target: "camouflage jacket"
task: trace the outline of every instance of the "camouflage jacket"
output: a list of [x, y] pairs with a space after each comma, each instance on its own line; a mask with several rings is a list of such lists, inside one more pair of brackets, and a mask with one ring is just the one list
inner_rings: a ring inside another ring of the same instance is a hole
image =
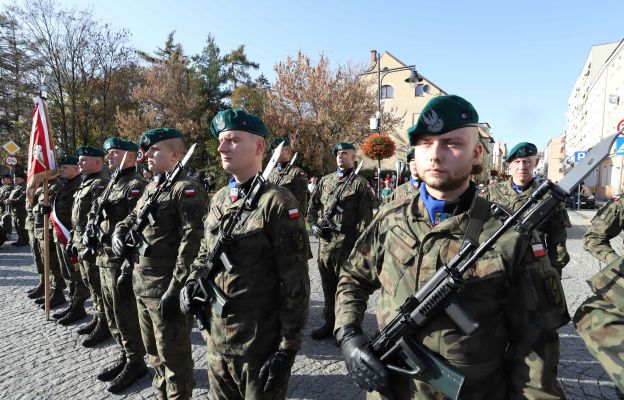
[[299, 204], [298, 208], [304, 217], [307, 211], [309, 194], [307, 184], [308, 186], [308, 179], [306, 173], [300, 168], [296, 166], [292, 166], [287, 174], [274, 168], [269, 177], [269, 181], [272, 183], [278, 184], [288, 189], [293, 193]]
[[[546, 245], [548, 256], [552, 265], [556, 268], [560, 270], [569, 262], [570, 257], [566, 247], [567, 233], [566, 228], [572, 227], [568, 216], [564, 203], [561, 203], [550, 216], [538, 229], [543, 236]], [[491, 201], [505, 206], [515, 211], [523, 205], [531, 194], [535, 191], [538, 185], [534, 179], [532, 187], [521, 193], [516, 192], [512, 186], [512, 179], [488, 186], [482, 196]]]
[[588, 281], [590, 287], [594, 295], [588, 298], [577, 310], [574, 317], [574, 322], [578, 332], [585, 342], [592, 355], [600, 362], [612, 380], [620, 390], [624, 392], [624, 350], [622, 346], [622, 337], [624, 337], [624, 259], [618, 257]]
[[610, 240], [620, 234], [624, 227], [624, 198], [618, 196], [617, 200], [610, 200], [600, 208], [592, 220], [591, 225], [584, 235], [584, 249], [599, 260], [608, 264], [618, 259], [618, 255], [611, 246]]
[[[375, 201], [374, 194], [365, 178], [358, 176], [343, 194], [334, 213], [333, 220], [342, 226], [341, 232], [332, 232], [331, 240], [320, 239], [322, 246], [326, 248], [340, 248], [344, 246], [348, 247], [354, 243], [359, 235], [365, 230], [372, 218], [372, 211]], [[309, 224], [315, 224], [321, 218], [327, 205], [346, 179], [340, 180], [335, 172], [321, 178], [311, 197], [307, 217]]]
[[73, 242], [79, 249], [84, 247], [82, 240], [82, 235], [86, 228], [91, 207], [95, 201], [103, 192], [109, 179], [105, 176], [104, 171], [88, 175], [81, 176], [81, 183], [75, 193], [72, 209], [72, 215], [71, 219], [73, 234]]
[[53, 198], [52, 204], [54, 207], [56, 218], [61, 223], [69, 230], [71, 230], [72, 226], [71, 222], [73, 201], [74, 201], [75, 194], [82, 182], [80, 174], [70, 181], [65, 181], [65, 184], [58, 190]]
[[9, 209], [8, 205], [6, 205], [4, 201], [8, 199], [9, 195], [12, 191], [13, 185], [3, 185], [1, 186], [0, 187], [0, 214], [10, 213], [10, 209]]
[[[304, 219], [299, 213], [297, 201], [289, 191], [270, 183], [259, 199], [257, 207], [243, 214], [243, 223], [235, 230], [233, 240], [225, 246], [225, 251], [234, 266], [228, 273], [221, 265], [213, 280], [217, 286], [222, 289], [231, 303], [231, 311], [223, 318], [218, 317], [209, 306], [204, 309], [210, 321], [210, 328], [207, 340], [210, 351], [233, 355], [266, 355], [269, 350], [278, 348], [297, 351], [301, 346], [303, 330], [307, 318], [310, 287], [307, 265], [309, 244]], [[206, 257], [213, 247], [223, 222], [242, 205], [243, 199], [232, 202], [228, 195], [229, 191], [226, 186], [214, 195], [204, 225], [205, 233], [198, 256], [193, 265], [193, 272], [190, 279], [195, 279], [206, 267]]]
[[384, 200], [385, 203], [389, 203], [394, 200], [404, 198], [409, 196], [414, 195], [418, 192], [418, 187], [415, 187], [408, 181], [398, 186], [389, 196], [387, 196]]
[[[466, 335], [442, 312], [415, 334], [416, 339], [465, 375], [466, 381], [461, 393], [461, 399], [524, 398], [557, 398], [561, 396], [556, 379], [558, 356], [558, 342], [555, 329], [569, 321], [559, 276], [542, 251], [534, 254], [532, 244], [541, 244], [536, 234], [530, 242], [511, 228], [498, 240], [495, 247], [465, 273], [463, 286], [455, 298], [481, 326], [471, 335]], [[379, 329], [384, 328], [397, 314], [397, 310], [407, 297], [422, 287], [438, 269], [458, 253], [475, 204], [474, 199], [470, 210], [451, 217], [432, 228], [427, 210], [419, 194], [392, 202], [382, 207], [366, 231], [358, 240], [349, 258], [341, 270], [336, 297], [336, 330], [345, 325], [361, 325], [369, 295], [381, 287], [376, 310]], [[480, 244], [489, 238], [502, 224], [490, 216], [485, 222], [478, 240]], [[416, 379], [415, 383], [423, 392], [421, 398], [439, 398], [439, 393]]]
[[26, 189], [25, 184], [21, 185], [14, 185], [5, 202], [9, 207], [11, 215], [23, 217], [26, 217]]
[[[187, 177], [179, 177], [169, 190], [162, 193], [156, 200], [158, 204], [157, 208], [153, 215], [154, 225], [146, 224], [141, 233], [145, 241], [146, 246], [137, 257], [133, 274], [133, 283], [134, 293], [138, 296], [152, 298], [161, 297], [167, 289], [177, 294], [186, 281], [190, 270], [190, 266], [197, 256], [203, 234], [203, 221], [206, 211], [206, 194], [201, 184], [194, 179]], [[126, 218], [116, 225], [115, 233], [126, 233], [136, 220], [137, 214], [157, 188], [157, 183], [153, 181], [146, 186], [135, 207]]]
[[[35, 191], [35, 199], [32, 208], [32, 213], [35, 236], [38, 240], [44, 240], [44, 216], [41, 212], [41, 207], [44, 203], [44, 194], [43, 185]], [[48, 204], [52, 204], [50, 200], [54, 198], [63, 185], [58, 178], [49, 181], [48, 196]], [[48, 228], [50, 232], [54, 229], [50, 220], [48, 223]], [[50, 238], [52, 239], [52, 235], [50, 234]]]
[[[108, 198], [102, 207], [105, 217], [100, 225], [101, 235], [101, 242], [97, 247], [97, 254], [96, 265], [100, 267], [119, 268], [123, 262], [123, 258], [115, 256], [112, 251], [111, 236], [115, 229], [116, 224], [125, 219], [135, 207], [145, 188], [148, 182], [141, 174], [137, 172], [135, 166], [121, 171], [117, 181], [112, 188]], [[100, 203], [105, 199], [99, 198], [94, 203], [90, 212], [89, 221], [95, 220], [95, 214]]]

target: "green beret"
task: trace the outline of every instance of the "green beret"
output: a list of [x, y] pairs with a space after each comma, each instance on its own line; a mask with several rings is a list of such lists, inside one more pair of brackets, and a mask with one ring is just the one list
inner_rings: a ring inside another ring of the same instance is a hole
[[419, 137], [432, 135], [437, 136], [462, 127], [471, 126], [478, 126], [479, 117], [477, 112], [471, 103], [461, 97], [454, 95], [446, 95], [432, 98], [425, 106], [422, 110], [416, 124], [408, 129], [408, 136], [410, 145], [415, 145], [416, 141]]
[[283, 137], [278, 137], [274, 139], [271, 143], [271, 149], [273, 150], [279, 146], [283, 141], [284, 145], [285, 146], [290, 146], [291, 143], [287, 135]]
[[23, 172], [16, 172], [18, 173], [14, 173], [14, 176], [13, 174], [14, 179], [20, 177], [18, 178], [26, 179], [26, 174]]
[[105, 155], [104, 151], [100, 149], [94, 147], [88, 146], [84, 146], [77, 148], [75, 152], [77, 156], [87, 156], [100, 157], [104, 157]]
[[4, 174], [0, 177], [3, 179], [7, 178], [11, 178], [12, 180], [12, 175], [10, 174]]
[[413, 160], [415, 156], [414, 151], [414, 149], [412, 149], [406, 154], [407, 163], [409, 163]]
[[136, 152], [139, 150], [137, 145], [134, 142], [116, 137], [111, 137], [105, 141], [103, 147], [104, 151], [108, 151], [112, 149], [116, 149], [129, 151]]
[[534, 144], [527, 142], [522, 142], [513, 147], [511, 151], [508, 154], [505, 160], [508, 163], [517, 158], [524, 157], [533, 156], [537, 154], [537, 148]]
[[158, 128], [146, 131], [141, 135], [139, 142], [142, 149], [146, 151], [154, 144], [165, 140], [183, 137], [183, 133], [177, 129], [171, 128]]
[[78, 158], [73, 156], [62, 156], [60, 157], [59, 158], [59, 165], [77, 165], [78, 163]]
[[356, 148], [353, 143], [349, 142], [338, 142], [334, 147], [333, 152], [334, 156], [337, 156], [338, 151], [343, 150], [356, 150]]
[[258, 135], [264, 138], [268, 137], [268, 129], [262, 120], [258, 117], [248, 113], [240, 109], [230, 109], [220, 112], [211, 120], [210, 128], [212, 135], [218, 138], [221, 132], [233, 130], [243, 131]]

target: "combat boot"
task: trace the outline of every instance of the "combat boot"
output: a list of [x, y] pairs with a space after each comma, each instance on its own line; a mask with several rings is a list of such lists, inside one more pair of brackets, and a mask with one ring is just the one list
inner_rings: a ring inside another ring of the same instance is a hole
[[64, 316], [58, 320], [58, 323], [64, 326], [72, 324], [86, 317], [87, 314], [84, 308], [84, 304], [77, 304], [70, 306], [69, 312]]
[[19, 240], [10, 244], [13, 246], [19, 247], [29, 245], [29, 242], [24, 240]]
[[97, 318], [97, 323], [95, 328], [89, 335], [82, 343], [83, 346], [89, 348], [101, 343], [107, 340], [111, 335], [105, 320], [104, 318]]
[[92, 319], [89, 323], [82, 326], [76, 332], [80, 335], [89, 335], [95, 329], [98, 322], [98, 318], [94, 315]]
[[111, 384], [107, 389], [110, 392], [115, 394], [119, 393], [129, 387], [134, 383], [143, 377], [148, 373], [148, 369], [143, 360], [140, 360], [127, 363], [120, 374], [113, 380]]
[[36, 299], [43, 295], [44, 293], [44, 284], [42, 281], [40, 284], [27, 294], [27, 297], [31, 299]]
[[97, 379], [104, 382], [110, 381], [116, 378], [122, 371], [126, 365], [127, 361], [125, 354], [122, 352], [118, 360], [111, 366], [105, 369], [97, 375]]
[[326, 321], [321, 327], [313, 331], [311, 334], [312, 339], [316, 340], [320, 340], [328, 338], [333, 336], [334, 320], [329, 320], [331, 321]]
[[[50, 307], [51, 309], [56, 307], [67, 302], [63, 292], [63, 289], [55, 289], [52, 293], [51, 297], [50, 298]], [[45, 306], [43, 303], [40, 307], [44, 310]]]
[[52, 314], [52, 318], [56, 320], [59, 320], [66, 316], [71, 310], [73, 306], [73, 304], [70, 304], [69, 306], [63, 309]]
[[45, 297], [42, 295], [42, 296], [35, 299], [34, 302], [37, 305], [43, 305], [45, 301]]

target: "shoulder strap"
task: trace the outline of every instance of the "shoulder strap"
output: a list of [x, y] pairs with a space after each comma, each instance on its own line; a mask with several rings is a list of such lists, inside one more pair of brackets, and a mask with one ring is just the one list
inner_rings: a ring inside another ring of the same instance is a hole
[[471, 240], [478, 245], [478, 239], [485, 222], [490, 216], [490, 205], [488, 201], [475, 193], [475, 200], [470, 211], [470, 218], [467, 229], [464, 235], [463, 241]]

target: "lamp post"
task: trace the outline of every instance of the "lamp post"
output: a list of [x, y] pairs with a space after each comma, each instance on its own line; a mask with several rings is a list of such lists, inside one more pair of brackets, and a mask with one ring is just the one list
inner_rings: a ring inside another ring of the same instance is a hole
[[[382, 124], [382, 114], [381, 107], [383, 80], [385, 76], [391, 73], [403, 71], [411, 71], [409, 77], [403, 81], [410, 84], [411, 87], [415, 88], [415, 96], [419, 97], [423, 97], [425, 92], [425, 85], [421, 83], [424, 79], [417, 73], [415, 65], [411, 65], [402, 67], [390, 68], [386, 67], [381, 70], [381, 56], [375, 49], [373, 51], [375, 58], [375, 63], [369, 70], [361, 75], [366, 75], [376, 73], [377, 77], [377, 109], [376, 116], [371, 119], [370, 129], [378, 132], [381, 132]], [[381, 185], [381, 170], [378, 165], [377, 174], [377, 194], [380, 199]]]
[[417, 73], [415, 65], [401, 67], [391, 68], [386, 67], [381, 70], [381, 56], [378, 52], [374, 50], [375, 56], [375, 64], [366, 72], [361, 75], [376, 73], [377, 77], [377, 111], [374, 126], [371, 122], [371, 128], [381, 133], [382, 121], [381, 103], [382, 97], [383, 80], [385, 76], [391, 73], [403, 71], [411, 71], [409, 77], [403, 81], [410, 84], [411, 87], [415, 88], [415, 96], [420, 97], [424, 96], [425, 89], [425, 85], [421, 83], [424, 79]]

